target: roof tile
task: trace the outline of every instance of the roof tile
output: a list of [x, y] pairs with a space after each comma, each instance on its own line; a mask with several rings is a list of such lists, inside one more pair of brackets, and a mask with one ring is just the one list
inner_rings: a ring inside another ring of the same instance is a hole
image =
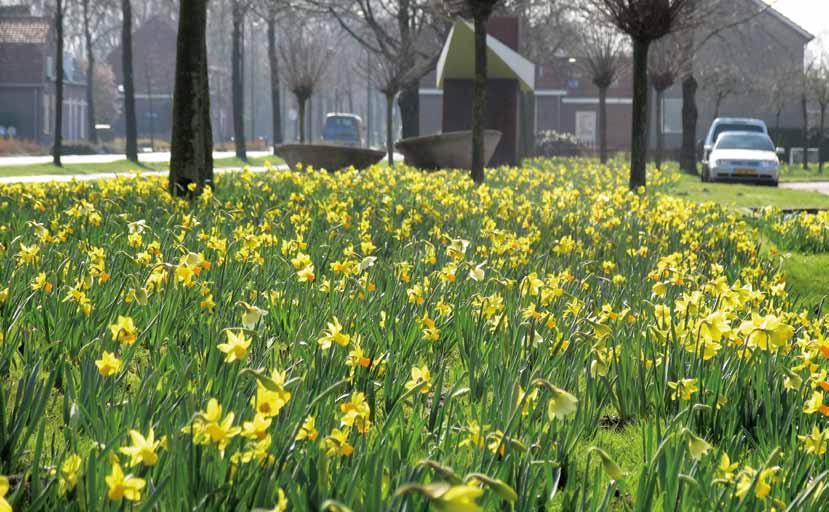
[[0, 44], [45, 44], [48, 40], [50, 28], [50, 23], [48, 18], [36, 17], [10, 17], [8, 18], [0, 18]]

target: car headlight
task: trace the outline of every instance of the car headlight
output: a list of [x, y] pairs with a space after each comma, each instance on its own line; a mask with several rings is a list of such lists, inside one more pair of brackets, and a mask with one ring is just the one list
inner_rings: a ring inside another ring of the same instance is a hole
[[771, 160], [765, 160], [761, 162], [761, 167], [771, 169], [777, 168], [779, 164], [778, 163], [777, 161]]
[[714, 167], [718, 167], [724, 162], [716, 159], [715, 159], [711, 161], [711, 165]]

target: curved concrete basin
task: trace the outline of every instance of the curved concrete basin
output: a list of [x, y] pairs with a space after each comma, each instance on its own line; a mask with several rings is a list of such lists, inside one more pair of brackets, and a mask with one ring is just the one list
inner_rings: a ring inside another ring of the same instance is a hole
[[[471, 169], [472, 160], [472, 131], [458, 131], [434, 135], [402, 139], [395, 146], [403, 155], [407, 164], [422, 169]], [[484, 130], [484, 158], [485, 166], [490, 161], [503, 134], [496, 130]]]
[[291, 169], [295, 169], [299, 163], [317, 169], [323, 169], [332, 172], [352, 166], [359, 170], [365, 169], [379, 162], [385, 156], [385, 152], [365, 148], [326, 144], [287, 144], [277, 146], [276, 153], [283, 158]]

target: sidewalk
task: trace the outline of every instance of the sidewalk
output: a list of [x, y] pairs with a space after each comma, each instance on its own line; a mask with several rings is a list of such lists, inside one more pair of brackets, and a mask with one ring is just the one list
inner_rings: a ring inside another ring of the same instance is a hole
[[[108, 163], [125, 160], [126, 156], [123, 154], [109, 154], [97, 155], [71, 155], [61, 156], [62, 164], [85, 164]], [[52, 162], [52, 156], [10, 156], [0, 157], [0, 167], [7, 166], [20, 166], [25, 165], [48, 164]], [[152, 152], [148, 153], [139, 153], [139, 162], [152, 163], [168, 162], [170, 159], [170, 152]], [[235, 157], [235, 152], [231, 151], [216, 151], [213, 155], [214, 159], [222, 159]], [[249, 157], [257, 158], [271, 156], [271, 151], [247, 151]]]
[[829, 195], [829, 182], [821, 182], [817, 181], [815, 182], [792, 182], [780, 183], [779, 187], [794, 190], [809, 191]]
[[[6, 184], [29, 183], [68, 182], [75, 181], [89, 181], [136, 175], [136, 172], [124, 172], [118, 173], [108, 172], [106, 173], [76, 174], [70, 175], [46, 175], [18, 176], [0, 177], [0, 185]], [[241, 167], [227, 167], [214, 169], [215, 174], [220, 174], [230, 172], [239, 172], [243, 170]], [[140, 171], [140, 176], [167, 176], [169, 171]], [[264, 172], [266, 167], [247, 167], [251, 172]], [[284, 163], [273, 167], [277, 169], [288, 169]]]

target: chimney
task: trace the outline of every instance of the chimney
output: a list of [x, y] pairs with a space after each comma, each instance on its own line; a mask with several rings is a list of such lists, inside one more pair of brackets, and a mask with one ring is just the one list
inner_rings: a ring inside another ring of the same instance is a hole
[[502, 43], [511, 49], [517, 52], [519, 51], [519, 19], [516, 17], [496, 17], [494, 16], [489, 19], [487, 26], [488, 34]]

